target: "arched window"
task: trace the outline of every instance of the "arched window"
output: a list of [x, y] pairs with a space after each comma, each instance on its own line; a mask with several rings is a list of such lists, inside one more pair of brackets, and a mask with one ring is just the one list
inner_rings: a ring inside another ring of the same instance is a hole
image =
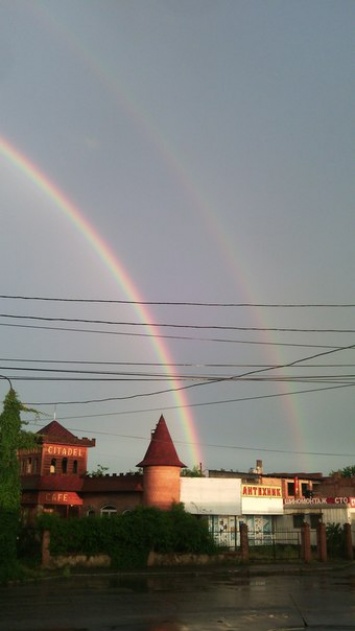
[[67, 458], [63, 458], [62, 461], [61, 465], [62, 469], [62, 473], [67, 473], [68, 464], [68, 460]]
[[117, 510], [114, 506], [110, 505], [107, 505], [102, 508], [100, 512], [101, 516], [105, 516], [109, 517], [117, 514]]
[[78, 462], [79, 461], [75, 460], [73, 462], [73, 473], [76, 474], [78, 473]]
[[53, 474], [56, 472], [56, 460], [54, 457], [51, 461], [50, 468], [50, 473]]

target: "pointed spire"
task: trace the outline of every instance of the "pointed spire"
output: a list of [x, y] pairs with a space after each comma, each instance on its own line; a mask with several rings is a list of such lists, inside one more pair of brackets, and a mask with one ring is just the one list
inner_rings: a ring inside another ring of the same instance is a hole
[[138, 467], [155, 466], [173, 466], [181, 468], [187, 467], [181, 462], [178, 456], [163, 415], [162, 414], [152, 434], [151, 440], [143, 460], [137, 465]]

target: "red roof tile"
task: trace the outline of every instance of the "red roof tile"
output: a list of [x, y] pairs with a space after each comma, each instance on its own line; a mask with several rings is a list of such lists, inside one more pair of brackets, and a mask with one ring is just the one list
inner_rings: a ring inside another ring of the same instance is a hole
[[61, 444], [68, 444], [73, 445], [78, 444], [90, 447], [95, 445], [95, 439], [90, 440], [87, 438], [83, 438], [81, 439], [77, 437], [55, 420], [54, 420], [42, 429], [36, 433], [42, 438], [42, 442], [49, 442]]
[[173, 466], [183, 468], [187, 466], [181, 462], [178, 456], [163, 415], [162, 414], [152, 435], [151, 441], [144, 458], [137, 466], [139, 467], [154, 466]]

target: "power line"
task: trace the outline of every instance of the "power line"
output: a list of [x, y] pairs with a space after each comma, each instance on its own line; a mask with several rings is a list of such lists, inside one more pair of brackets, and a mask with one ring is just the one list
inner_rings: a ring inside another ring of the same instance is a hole
[[277, 332], [317, 333], [355, 333], [355, 329], [332, 329], [281, 327], [254, 327], [222, 325], [204, 325], [196, 324], [192, 325], [172, 323], [126, 322], [128, 321], [117, 321], [90, 319], [74, 318], [52, 317], [41, 316], [8, 314], [0, 313], [0, 318], [54, 322], [77, 323], [86, 324], [94, 324], [114, 326], [146, 327], [163, 328], [191, 329], [196, 330], [212, 330], [235, 331]]
[[[213, 363], [191, 362], [144, 362], [122, 361], [72, 360], [46, 359], [37, 359], [17, 358], [0, 358], [0, 362], [14, 362], [40, 364], [77, 365], [134, 366], [157, 367], [172, 367], [176, 368], [187, 367], [193, 368], [197, 367], [204, 368], [235, 368], [239, 367], [258, 368], [272, 367], [277, 369], [278, 365], [262, 364], [236, 363]], [[307, 366], [299, 366], [302, 368], [336, 368], [355, 367], [355, 364], [350, 363], [334, 364], [320, 364], [307, 364]]]
[[341, 347], [332, 345], [316, 344], [286, 343], [230, 339], [226, 338], [210, 338], [195, 336], [169, 335], [158, 332], [153, 334], [143, 333], [125, 332], [101, 330], [89, 329], [83, 329], [68, 327], [58, 327], [4, 323], [0, 322], [0, 326], [37, 330], [42, 330], [68, 332], [90, 333], [95, 334], [113, 335], [125, 337], [153, 338], [202, 342], [222, 343], [248, 345], [272, 346], [306, 348], [315, 348], [336, 349]]
[[[275, 367], [270, 367], [246, 372], [239, 375], [235, 375], [226, 379], [218, 378], [209, 380], [208, 382], [201, 382], [173, 388], [171, 388], [159, 391], [142, 394], [134, 394], [123, 397], [112, 397], [99, 400], [89, 400], [77, 402], [70, 402], [73, 404], [95, 403], [97, 402], [117, 400], [126, 400], [169, 393], [200, 387], [205, 385], [209, 385], [219, 383], [223, 380], [225, 382], [231, 381], [233, 379], [245, 377], [252, 375], [270, 371], [275, 369]], [[348, 346], [325, 351], [301, 358], [297, 360], [276, 366], [277, 369], [291, 367], [304, 362], [310, 360], [337, 352], [347, 350], [354, 349], [355, 345], [350, 345]], [[61, 403], [57, 402], [55, 403], [59, 405]]]
[[[190, 403], [185, 405], [169, 406], [164, 406], [164, 409], [169, 410], [188, 408], [201, 407], [240, 402], [282, 397], [326, 391], [340, 389], [355, 386], [355, 383], [336, 385], [319, 388], [315, 388], [296, 391], [253, 396], [219, 400], [195, 403]], [[119, 397], [105, 397], [107, 398], [78, 401], [62, 401], [40, 402], [29, 402], [28, 405], [37, 406], [45, 406], [87, 404], [99, 403], [116, 401], [120, 401], [126, 399]], [[117, 412], [108, 414], [92, 415], [90, 416], [100, 418], [106, 416], [142, 413], [156, 411], [161, 413], [161, 407], [157, 408], [152, 408], [141, 410], [133, 410], [122, 412]], [[74, 416], [66, 417], [71, 419], [76, 418], [87, 418], [87, 414], [85, 417], [81, 416]]]
[[[246, 451], [280, 453], [285, 453], [303, 455], [342, 457], [353, 457], [355, 454], [345, 453], [319, 452], [309, 452], [305, 451], [270, 448], [264, 448], [235, 445], [229, 445], [199, 442], [198, 445], [201, 447], [212, 447], [212, 448]], [[101, 430], [95, 430], [95, 434], [110, 436], [113, 436], [117, 438], [139, 441], [147, 441], [146, 437], [133, 435], [119, 434], [111, 432], [105, 432]], [[175, 440], [173, 443], [187, 445], [194, 445], [198, 444], [189, 441]], [[70, 427], [69, 431], [75, 432], [80, 431], [84, 431], [80, 428]]]
[[[0, 365], [0, 370], [10, 370], [15, 371], [48, 373], [76, 375], [85, 375], [85, 378], [73, 376], [65, 377], [47, 377], [39, 376], [31, 377], [22, 375], [20, 376], [12, 376], [11, 378], [18, 381], [29, 381], [27, 380], [48, 381], [54, 380], [63, 381], [97, 381], [104, 382], [131, 381], [135, 382], [172, 381], [214, 381], [218, 379], [220, 381], [238, 381], [291, 382], [324, 382], [355, 379], [355, 374], [305, 375], [284, 375], [264, 376], [253, 375], [244, 377], [236, 375], [196, 374], [189, 374], [138, 372], [120, 372], [80, 370], [38, 368], [18, 367], [10, 366], [6, 368]], [[278, 366], [269, 366], [270, 370]], [[89, 375], [95, 375], [90, 378]]]
[[156, 306], [186, 306], [209, 307], [223, 307], [242, 308], [246, 307], [279, 308], [351, 308], [355, 307], [355, 303], [234, 303], [175, 301], [140, 301], [120, 300], [98, 299], [59, 298], [34, 296], [6, 295], [0, 295], [0, 299], [56, 302], [95, 304], [118, 304]]

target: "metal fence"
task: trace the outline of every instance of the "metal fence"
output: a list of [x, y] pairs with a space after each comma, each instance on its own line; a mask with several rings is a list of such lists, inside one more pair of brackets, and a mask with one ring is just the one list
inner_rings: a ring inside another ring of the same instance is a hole
[[266, 534], [259, 531], [254, 531], [248, 530], [249, 559], [261, 561], [264, 560], [297, 560], [301, 559], [301, 554], [302, 550], [301, 543], [301, 533], [298, 531], [281, 531], [271, 534]]

